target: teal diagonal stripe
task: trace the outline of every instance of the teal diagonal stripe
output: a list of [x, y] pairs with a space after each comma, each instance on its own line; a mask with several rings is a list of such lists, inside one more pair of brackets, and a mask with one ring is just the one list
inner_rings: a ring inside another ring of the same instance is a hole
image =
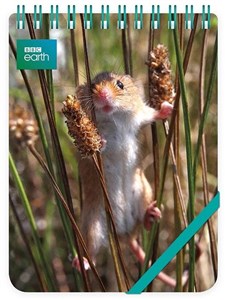
[[209, 203], [200, 213], [189, 225], [174, 241], [165, 251], [155, 262], [143, 275], [132, 287], [127, 293], [130, 294], [138, 294], [142, 292], [150, 283], [162, 270], [176, 255], [182, 248], [196, 233], [204, 224], [218, 209], [220, 205], [220, 194], [219, 191], [216, 195]]

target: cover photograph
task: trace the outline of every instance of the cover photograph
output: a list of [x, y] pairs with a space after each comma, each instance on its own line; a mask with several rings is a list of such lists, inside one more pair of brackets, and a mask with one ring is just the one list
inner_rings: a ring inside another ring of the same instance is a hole
[[186, 5], [184, 13], [179, 13], [177, 5], [169, 5], [169, 12], [163, 12], [162, 5], [151, 5], [150, 11], [145, 11], [140, 3], [136, 4], [134, 13], [129, 13], [126, 5], [119, 6], [115, 12], [110, 5], [100, 5], [100, 13], [93, 12], [93, 7], [85, 3], [83, 12], [77, 9], [77, 5], [66, 5], [63, 11], [56, 5], [51, 5], [48, 12], [42, 10], [42, 5], [35, 5], [33, 11], [27, 10], [26, 5], [18, 5], [9, 19], [9, 275], [12, 285], [22, 292], [120, 292], [131, 294], [158, 292], [200, 292], [209, 290], [216, 282], [218, 275], [218, 237], [217, 233], [219, 198], [217, 168], [218, 157], [217, 136], [218, 111], [217, 70], [217, 46], [218, 18], [212, 11], [209, 5], [202, 5], [200, 11], [195, 11], [192, 5]]

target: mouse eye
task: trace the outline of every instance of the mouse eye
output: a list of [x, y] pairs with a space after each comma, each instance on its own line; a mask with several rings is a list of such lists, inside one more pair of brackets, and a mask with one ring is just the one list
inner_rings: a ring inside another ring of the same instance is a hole
[[116, 83], [119, 88], [123, 90], [124, 86], [122, 82], [119, 80], [118, 79]]

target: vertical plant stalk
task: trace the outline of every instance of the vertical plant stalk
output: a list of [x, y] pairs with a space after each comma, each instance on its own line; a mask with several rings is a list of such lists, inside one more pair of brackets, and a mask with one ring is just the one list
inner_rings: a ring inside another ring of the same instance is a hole
[[[200, 89], [200, 107], [199, 105], [200, 114], [201, 116], [204, 107], [205, 99], [204, 90], [206, 89], [204, 88], [205, 82], [205, 66], [207, 55], [207, 41], [208, 31], [204, 29], [204, 33], [202, 45], [201, 59], [200, 74], [199, 87], [200, 85], [199, 91]], [[203, 182], [204, 198], [204, 202], [205, 206], [208, 205], [209, 201], [209, 191], [207, 177], [207, 161], [206, 144], [205, 133], [203, 133], [202, 138], [201, 153], [202, 175]], [[215, 235], [213, 228], [213, 223], [211, 218], [207, 222], [208, 226], [208, 230], [210, 242], [210, 246], [212, 265], [214, 274], [215, 282], [217, 279], [217, 251]]]
[[10, 153], [9, 155], [9, 162], [11, 173], [20, 195], [21, 200], [27, 216], [29, 223], [31, 227], [32, 235], [35, 245], [38, 256], [39, 257], [43, 272], [46, 282], [48, 289], [48, 291], [56, 291], [55, 282], [54, 284], [53, 276], [49, 268], [49, 264], [46, 260], [45, 256], [42, 249], [41, 243], [39, 238], [36, 224], [34, 216], [28, 199], [22, 182], [19, 175], [12, 157]]
[[[182, 222], [184, 226], [184, 228], [187, 227], [188, 224], [187, 219], [187, 215], [185, 202], [181, 186], [179, 174], [178, 167], [175, 154], [174, 151], [174, 146], [171, 142], [170, 147], [170, 153], [172, 164], [173, 174], [174, 184], [176, 191], [178, 199], [177, 206], [177, 208], [179, 215], [178, 215], [180, 223], [179, 225], [182, 226], [181, 223]], [[164, 128], [166, 136], [166, 138], [168, 138], [169, 130], [169, 125], [167, 121], [165, 121], [164, 124]]]
[[[73, 67], [74, 71], [75, 89], [79, 84], [79, 73], [78, 66], [77, 51], [75, 37], [75, 31], [72, 29], [70, 29], [71, 50], [72, 52]], [[78, 256], [81, 268], [82, 274], [85, 284], [86, 290], [88, 291], [90, 290], [88, 277], [86, 271], [85, 272], [83, 261], [82, 254], [79, 247], [77, 240], [77, 238], [75, 237], [77, 245], [78, 252]], [[80, 203], [82, 203], [81, 183], [80, 176], [78, 174], [79, 178]]]
[[[39, 133], [41, 140], [48, 167], [52, 174], [54, 174], [54, 172], [51, 155], [50, 154], [49, 146], [42, 121], [35, 101], [35, 98], [28, 80], [27, 74], [26, 74], [25, 70], [20, 70], [26, 87], [28, 92], [29, 97], [32, 105], [33, 110], [39, 129]], [[57, 194], [55, 192], [55, 197], [58, 208], [61, 218], [64, 229], [64, 232], [71, 252], [72, 252], [74, 256], [76, 253], [75, 247], [73, 243], [71, 235], [72, 235], [71, 229], [69, 227], [70, 225], [67, 220], [63, 210], [59, 199], [58, 198]], [[10, 35], [9, 37], [9, 41], [11, 49], [16, 60], [17, 56], [17, 55], [15, 47], [12, 39]], [[77, 281], [76, 284], [77, 286]]]
[[[49, 95], [46, 81], [45, 76], [43, 70], [38, 70], [38, 73], [42, 92], [46, 110], [48, 118], [54, 149], [55, 154], [56, 153], [57, 160], [59, 164], [59, 171], [63, 183], [67, 201], [70, 210], [72, 214], [73, 216], [74, 214], [72, 200], [68, 179], [67, 175], [63, 156], [59, 140], [57, 131], [52, 113], [51, 107], [50, 104], [50, 99]], [[36, 38], [30, 14], [26, 15], [29, 31], [32, 39], [36, 39]]]
[[[184, 74], [182, 58], [179, 43], [178, 37], [178, 33], [177, 29], [174, 29], [173, 32], [174, 41], [176, 54], [177, 62], [179, 73], [180, 86], [181, 90], [182, 102], [184, 122], [185, 134], [186, 151], [187, 161], [188, 183], [189, 203], [189, 224], [193, 221], [195, 213], [194, 209], [194, 195], [195, 191], [192, 161], [192, 153], [191, 136], [189, 116], [187, 100], [186, 89], [184, 78]], [[195, 279], [195, 242], [193, 237], [189, 242], [189, 291], [192, 292], [194, 291]]]
[[74, 218], [74, 217], [71, 212], [64, 197], [61, 192], [54, 178], [45, 162], [43, 160], [41, 156], [32, 145], [29, 145], [29, 149], [33, 155], [37, 160], [49, 178], [53, 187], [58, 195], [67, 215], [68, 216], [80, 244], [84, 251], [91, 268], [95, 275], [98, 281], [102, 291], [105, 291], [105, 288], [99, 275], [88, 253], [88, 251], [82, 236]]
[[[174, 102], [174, 106], [172, 115], [169, 128], [168, 134], [165, 145], [163, 156], [163, 162], [161, 167], [161, 171], [160, 180], [161, 178], [159, 192], [157, 200], [158, 204], [161, 205], [161, 202], [164, 188], [166, 171], [167, 169], [169, 156], [168, 154], [170, 149], [172, 137], [174, 132], [175, 120], [177, 113], [179, 105], [180, 95], [179, 88]], [[154, 224], [150, 232], [149, 237], [149, 241], [147, 247], [145, 261], [142, 269], [142, 273], [143, 273], [147, 270], [149, 263], [150, 258], [153, 254], [152, 249], [152, 245], [154, 244], [156, 229], [157, 231], [157, 226], [158, 225]], [[187, 46], [184, 59], [184, 73], [186, 73], [187, 68], [191, 52], [194, 39], [196, 31], [198, 20], [198, 14], [196, 14], [194, 20], [194, 28], [191, 32]]]
[[[183, 197], [180, 201], [178, 194], [177, 186], [175, 182], [174, 183], [174, 215], [175, 223], [176, 237], [180, 234], [182, 230], [181, 225], [181, 220], [180, 203], [182, 203]], [[174, 136], [174, 140], [173, 144], [174, 154], [176, 158], [176, 167], [178, 171], [178, 175], [179, 175], [180, 167], [180, 154], [179, 150], [180, 146], [180, 134], [179, 130], [180, 118], [179, 109], [178, 112], [176, 116], [175, 125]], [[184, 261], [183, 253], [183, 249], [177, 254], [176, 259], [176, 286], [175, 290], [179, 292], [183, 292], [182, 280]], [[182, 52], [184, 48], [184, 30], [183, 23], [184, 21], [183, 14], [180, 14], [178, 18], [179, 18], [179, 26], [180, 42], [180, 46]], [[175, 87], [179, 87], [179, 78], [177, 74], [177, 69], [176, 72], [176, 80]], [[186, 217], [185, 215], [185, 219], [186, 221]], [[185, 211], [186, 213], [186, 208]]]
[[75, 87], [77, 87], [79, 84], [79, 72], [78, 65], [77, 50], [75, 38], [75, 30], [71, 29], [70, 30], [70, 36], [71, 44], [72, 58], [73, 62], [74, 76]]
[[[105, 180], [103, 174], [103, 168], [102, 159], [100, 153], [96, 152], [93, 156], [93, 161], [96, 168], [98, 172], [100, 181], [103, 191], [105, 202], [106, 215], [107, 219], [107, 224], [111, 224], [108, 231], [110, 241], [110, 245], [113, 256], [115, 266], [116, 276], [118, 284], [120, 291], [123, 288], [121, 283], [122, 281], [121, 276], [118, 270], [120, 270], [119, 262], [120, 262], [122, 271], [123, 271], [126, 288], [129, 289], [129, 285], [126, 271], [124, 263], [118, 238], [111, 208], [110, 203], [107, 192]], [[91, 92], [91, 85], [90, 68], [89, 63], [87, 45], [84, 24], [83, 14], [80, 14], [83, 41], [85, 57], [85, 64], [88, 88]], [[96, 119], [94, 107], [91, 95], [90, 96], [92, 105], [92, 109], [91, 116], [94, 123], [96, 123]], [[115, 253], [119, 254], [118, 255], [118, 259], [116, 259]]]
[[[50, 69], [51, 70], [46, 70], [46, 74], [48, 90], [50, 96], [50, 100], [52, 111], [53, 117], [55, 121], [55, 108], [54, 97], [53, 80], [52, 70]], [[50, 38], [49, 29], [49, 14], [43, 14], [43, 35], [44, 39], [48, 39]]]
[[[54, 148], [54, 152], [56, 156], [57, 165], [59, 174], [60, 175], [67, 201], [67, 204], [72, 215], [75, 220], [75, 215], [74, 213], [72, 200], [66, 169], [64, 160], [60, 144], [56, 127], [50, 103], [50, 98], [44, 72], [43, 70], [38, 70], [38, 73], [42, 92], [45, 106], [47, 114]], [[30, 14], [26, 15], [30, 35], [32, 39], [36, 39], [35, 33], [34, 31]], [[83, 259], [81, 255], [76, 235], [74, 238], [78, 256], [81, 262], [82, 263]], [[85, 279], [86, 275], [82, 264], [81, 269], [82, 269], [82, 274]], [[88, 285], [86, 279], [85, 284], [86, 289], [88, 289]]]
[[124, 68], [125, 74], [130, 74], [128, 75], [133, 76], [133, 72], [132, 55], [131, 39], [130, 30], [130, 19], [128, 15], [127, 16], [127, 24], [128, 28], [126, 29], [121, 29], [122, 35], [122, 47], [124, 63]]
[[92, 120], [93, 120], [95, 124], [96, 122], [95, 110], [91, 95], [91, 83], [90, 68], [88, 54], [87, 44], [86, 39], [86, 35], [84, 25], [84, 21], [83, 14], [80, 14], [81, 26], [82, 30], [82, 34], [84, 50], [84, 56], [85, 62], [86, 76], [88, 88], [90, 92], [90, 101], [92, 105], [91, 106], [91, 114]]
[[[73, 62], [74, 78], [75, 88], [79, 86], [79, 71], [78, 62], [77, 49], [75, 37], [75, 30], [71, 29], [70, 30], [70, 36], [71, 44], [72, 58]], [[78, 173], [78, 179], [79, 193], [80, 209], [82, 209], [82, 204], [83, 202], [82, 197], [82, 193], [81, 178], [79, 172]]]
[[206, 98], [207, 100], [205, 103], [201, 116], [201, 120], [199, 125], [199, 129], [196, 147], [195, 151], [194, 162], [193, 166], [194, 180], [196, 179], [196, 173], [198, 164], [200, 148], [201, 146], [203, 133], [207, 118], [211, 101], [214, 84], [216, 79], [217, 71], [217, 35], [216, 38], [214, 47], [214, 51], [213, 55], [211, 72], [208, 84], [208, 89]]
[[[93, 158], [94, 164], [99, 175], [100, 181], [103, 191], [105, 202], [105, 206], [107, 214], [107, 220], [109, 228], [109, 235], [111, 243], [111, 247], [113, 247], [112, 251], [115, 264], [115, 270], [119, 272], [115, 273], [117, 274], [117, 279], [120, 285], [119, 286], [121, 290], [123, 288], [121, 282], [123, 281], [119, 278], [121, 277], [119, 270], [120, 270], [118, 260], [120, 261], [122, 271], [123, 271], [125, 283], [127, 290], [129, 289], [129, 282], [127, 277], [126, 268], [124, 263], [122, 254], [118, 237], [115, 224], [111, 206], [106, 187], [105, 179], [104, 178], [103, 173], [98, 163], [97, 157], [93, 156]], [[115, 254], [117, 253], [118, 255], [118, 259], [117, 258]]]
[[133, 78], [133, 67], [132, 52], [132, 48], [131, 33], [130, 19], [130, 15], [127, 16], [128, 25], [127, 29], [128, 45], [128, 53], [129, 57], [128, 55], [129, 65], [130, 74]]
[[41, 291], [45, 292], [49, 291], [47, 289], [47, 287], [42, 277], [41, 270], [40, 272], [39, 267], [33, 254], [28, 240], [27, 236], [25, 232], [22, 224], [18, 215], [17, 210], [11, 196], [9, 196], [10, 204], [11, 208], [18, 226], [21, 236], [24, 242], [31, 260], [40, 285]]
[[[153, 191], [154, 195], [154, 199], [157, 199], [159, 187], [160, 179], [160, 171], [159, 150], [159, 146], [157, 129], [157, 125], [154, 121], [151, 125], [152, 141], [153, 158], [154, 162], [153, 167], [154, 165], [154, 187]], [[149, 56], [151, 51], [153, 50], [154, 46], [155, 31], [149, 26], [148, 50], [148, 54], [147, 58], [149, 61]], [[155, 238], [155, 241], [153, 249], [152, 262], [153, 262], [157, 259], [158, 244], [159, 230], [159, 226], [158, 226]], [[149, 65], [148, 68], [148, 85], [150, 88], [151, 84], [151, 79], [149, 75]], [[152, 290], [153, 282], [151, 282], [147, 290], [149, 292], [153, 291]], [[151, 14], [150, 16], [150, 20], [149, 25], [151, 24], [152, 16]], [[149, 95], [150, 98], [153, 95]]]
[[[49, 147], [48, 143], [41, 117], [40, 117], [37, 106], [35, 100], [35, 98], [28, 80], [28, 78], [25, 70], [20, 70], [22, 76], [26, 87], [28, 92], [31, 103], [34, 113], [36, 120], [38, 124], [39, 129], [39, 133], [41, 140], [45, 156], [49, 167], [52, 166], [52, 161], [51, 156], [49, 151]], [[15, 46], [14, 45], [13, 41], [10, 35], [9, 36], [9, 43], [15, 59], [17, 59], [17, 55]]]

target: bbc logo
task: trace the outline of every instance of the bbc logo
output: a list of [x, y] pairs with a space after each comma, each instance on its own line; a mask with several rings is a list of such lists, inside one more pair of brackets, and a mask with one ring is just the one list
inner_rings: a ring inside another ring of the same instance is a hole
[[25, 47], [24, 50], [25, 53], [41, 53], [42, 51], [42, 47]]

